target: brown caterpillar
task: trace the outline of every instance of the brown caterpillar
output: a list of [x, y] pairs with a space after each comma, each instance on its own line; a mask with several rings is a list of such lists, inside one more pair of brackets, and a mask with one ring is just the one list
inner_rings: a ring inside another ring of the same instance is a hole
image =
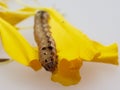
[[34, 28], [34, 37], [39, 49], [39, 59], [42, 65], [47, 71], [51, 71], [52, 72], [56, 69], [57, 65], [57, 54], [56, 56], [57, 51], [56, 53], [55, 43], [51, 35], [50, 28], [49, 24], [48, 24], [50, 17], [48, 13], [44, 11], [39, 11], [35, 14], [35, 18], [34, 21], [35, 19], [34, 23], [35, 21]]

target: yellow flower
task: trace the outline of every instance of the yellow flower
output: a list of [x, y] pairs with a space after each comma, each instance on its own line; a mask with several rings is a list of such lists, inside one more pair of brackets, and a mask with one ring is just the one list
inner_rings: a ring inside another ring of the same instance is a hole
[[2, 9], [6, 11], [4, 12], [0, 12], [0, 36], [2, 39], [2, 43], [5, 50], [11, 58], [24, 65], [29, 66], [35, 69], [36, 70], [40, 69], [41, 66], [39, 61], [38, 60], [38, 55], [36, 50], [24, 39], [20, 33], [16, 30], [15, 25], [16, 24], [30, 16], [34, 15], [37, 9], [38, 10], [43, 10], [49, 13], [50, 15], [50, 19], [49, 24], [51, 28], [50, 30], [52, 34], [53, 39], [55, 40], [58, 58], [58, 66], [55, 72], [53, 74], [52, 72], [52, 77], [51, 79], [56, 82], [58, 82], [64, 85], [71, 85], [75, 84], [79, 82], [81, 78], [79, 74], [79, 70], [82, 65], [82, 61], [96, 62], [100, 62], [113, 64], [117, 65], [118, 63], [118, 51], [117, 44], [115, 44], [108, 46], [104, 46], [99, 43], [94, 41], [90, 39], [84, 34], [79, 30], [74, 27], [70, 24], [55, 10], [51, 8], [44, 8], [26, 7], [16, 11], [11, 11], [8, 9], [4, 8]]
[[76, 84], [80, 81], [81, 78], [79, 74], [80, 74], [79, 71], [80, 67], [81, 69], [82, 64], [82, 60], [78, 59], [73, 60], [69, 61], [65, 59], [61, 59], [63, 60], [59, 61], [57, 70], [54, 72], [51, 79], [56, 82], [58, 82], [66, 86]]
[[[27, 65], [25, 66], [30, 66], [34, 69], [36, 70], [40, 69], [41, 66], [40, 65], [38, 62], [38, 58], [37, 54], [35, 50], [24, 38], [14, 27], [5, 21], [1, 18], [0, 19], [0, 35], [3, 47], [9, 56], [13, 59], [17, 61], [22, 64]], [[35, 63], [36, 65], [36, 66], [34, 65]]]
[[114, 44], [110, 46], [104, 46], [97, 42], [93, 41], [90, 39], [84, 34], [79, 30], [74, 27], [67, 22], [58, 12], [53, 9], [47, 8], [42, 9], [46, 11], [50, 14], [51, 18], [49, 22], [51, 29], [52, 35], [56, 43], [56, 48], [58, 52], [57, 55], [58, 53], [59, 60], [57, 72], [53, 73], [52, 78], [53, 81], [59, 82], [64, 85], [69, 85], [78, 83], [79, 79], [80, 81], [79, 70], [82, 64], [82, 62], [81, 60], [87, 61], [98, 62], [108, 63], [117, 65], [118, 63], [118, 51], [117, 44]]
[[[11, 24], [14, 25], [18, 23], [32, 15], [34, 15], [34, 12], [24, 12], [24, 10], [23, 9], [15, 11], [9, 9], [2, 6], [4, 5], [0, 4], [1, 6], [0, 10], [1, 8], [0, 13], [0, 17], [2, 18]], [[22, 12], [22, 10], [23, 10], [23, 11]]]

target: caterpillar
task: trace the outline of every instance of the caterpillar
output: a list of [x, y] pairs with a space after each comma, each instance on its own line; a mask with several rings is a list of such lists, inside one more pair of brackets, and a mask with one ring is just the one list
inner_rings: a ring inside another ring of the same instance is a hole
[[34, 22], [34, 38], [37, 44], [39, 53], [38, 56], [39, 54], [39, 60], [41, 64], [45, 69], [46, 70], [52, 72], [54, 72], [57, 66], [58, 61], [57, 58], [57, 54], [56, 54], [57, 52], [55, 46], [56, 48], [54, 40], [51, 35], [49, 23], [50, 18], [49, 14], [45, 11], [37, 11], [35, 15]]

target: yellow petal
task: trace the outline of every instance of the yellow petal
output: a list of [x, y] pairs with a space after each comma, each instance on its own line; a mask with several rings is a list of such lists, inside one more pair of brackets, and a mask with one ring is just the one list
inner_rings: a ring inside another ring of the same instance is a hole
[[0, 2], [0, 7], [8, 8], [6, 7], [8, 7], [7, 4], [3, 3], [5, 2]]
[[54, 72], [51, 79], [56, 82], [58, 82], [66, 86], [76, 84], [80, 81], [81, 78], [79, 74], [80, 74], [79, 71], [80, 68], [82, 64], [82, 60], [80, 60], [78, 59], [69, 61], [65, 59], [61, 60], [58, 64], [58, 68], [56, 72]]
[[34, 12], [38, 9], [37, 8], [31, 7], [26, 7], [22, 8], [16, 11], [28, 12]]
[[105, 46], [97, 42], [93, 41], [93, 43], [96, 49], [98, 49], [100, 52], [100, 54], [94, 57], [95, 58], [91, 61], [95, 62], [99, 62], [111, 64], [118, 65], [118, 47], [116, 43], [113, 44], [108, 46]]
[[[69, 64], [67, 62], [71, 63], [73, 65], [75, 64], [71, 61], [75, 60], [76, 63], [76, 60], [80, 60], [81, 59], [87, 61], [94, 61], [95, 59], [101, 62], [105, 62], [104, 63], [108, 62], [108, 61], [112, 55], [114, 55], [114, 57], [118, 56], [118, 54], [114, 52], [117, 50], [116, 45], [115, 45], [108, 47], [104, 47], [104, 49], [103, 50], [103, 45], [102, 47], [101, 45], [102, 49], [100, 49], [100, 46], [97, 48], [91, 39], [90, 39], [84, 34], [80, 31], [71, 25], [58, 13], [54, 9], [44, 8], [43, 10], [47, 11], [50, 15], [51, 18], [49, 22], [51, 29], [52, 35], [54, 39], [56, 44], [56, 48], [58, 52], [57, 53], [59, 62], [58, 64], [58, 68], [56, 72], [57, 73], [53, 73], [52, 78], [53, 81], [59, 82], [64, 85], [69, 85], [77, 83], [80, 79], [79, 77], [78, 79], [79, 74], [78, 73], [77, 71], [79, 71], [78, 69], [74, 70], [77, 72], [77, 75], [75, 72], [74, 78], [73, 80], [72, 73], [68, 70], [72, 70], [69, 68]], [[118, 58], [113, 58], [112, 59], [111, 63], [109, 60], [109, 63], [117, 64]], [[115, 51], [110, 52], [112, 53], [107, 54], [106, 55], [106, 51], [107, 53], [113, 49], [113, 47]], [[78, 63], [79, 68], [81, 65], [81, 63]], [[115, 62], [113, 62], [113, 59], [115, 59]], [[106, 57], [104, 60], [103, 57]], [[98, 56], [100, 57], [95, 57]], [[116, 54], [112, 54], [114, 53]], [[64, 61], [65, 60], [67, 61]]]
[[61, 59], [64, 58], [68, 60], [71, 59], [75, 59], [77, 57], [81, 57], [79, 58], [87, 60], [89, 61], [93, 59], [95, 55], [99, 54], [99, 51], [96, 50], [93, 45], [92, 41], [84, 34], [82, 32], [71, 25], [56, 11], [53, 9], [47, 8], [43, 9], [45, 10], [50, 14], [51, 18], [50, 22], [49, 23], [51, 27], [51, 29], [50, 29], [52, 33], [54, 40], [55, 40], [58, 52], [58, 57], [59, 55]]
[[[108, 46], [104, 46], [99, 43], [94, 41], [94, 42], [90, 39], [84, 34], [82, 32], [71, 25], [66, 21], [64, 19], [58, 12], [53, 9], [49, 9], [47, 8], [43, 9], [46, 10], [51, 16], [50, 24], [51, 28], [51, 31], [54, 38], [56, 42], [56, 45], [60, 45], [58, 46], [60, 47], [56, 49], [58, 50], [58, 54], [59, 56], [59, 52], [62, 51], [61, 47], [63, 46], [59, 44], [62, 44], [64, 40], [64, 45], [65, 43], [68, 47], [65, 51], [71, 56], [72, 51], [71, 53], [69, 50], [66, 50], [72, 46], [73, 50], [74, 48], [73, 53], [74, 51], [77, 56], [76, 52], [78, 53], [79, 51], [79, 56], [82, 60], [91, 61], [100, 61], [105, 63], [108, 62], [114, 64], [118, 64], [118, 49], [117, 44], [115, 44]], [[70, 36], [69, 39], [65, 36], [64, 32], [68, 33], [66, 35], [69, 35]], [[74, 44], [67, 43], [71, 40], [68, 40], [71, 39], [72, 39]], [[76, 49], [74, 47], [75, 45]], [[64, 55], [63, 57], [65, 57]], [[111, 61], [110, 59], [111, 57]], [[65, 53], [64, 54], [65, 56]], [[96, 60], [97, 59], [99, 60]]]
[[18, 11], [14, 11], [4, 8], [3, 7], [1, 12], [0, 10], [0, 17], [2, 18], [11, 24], [14, 25], [27, 18], [32, 15], [34, 15], [34, 13], [32, 12], [28, 12]]
[[[40, 64], [38, 62], [38, 57], [35, 50], [24, 38], [14, 27], [5, 21], [1, 18], [0, 19], [0, 34], [3, 46], [8, 55], [13, 59], [22, 64], [27, 66], [31, 66], [32, 68], [38, 70], [36, 69], [40, 69]], [[33, 63], [36, 63], [36, 66], [33, 65]]]

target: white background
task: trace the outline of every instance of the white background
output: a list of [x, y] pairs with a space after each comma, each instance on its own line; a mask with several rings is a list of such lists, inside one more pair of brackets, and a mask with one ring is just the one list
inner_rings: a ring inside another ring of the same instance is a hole
[[[81, 76], [82, 78], [80, 83], [79, 84], [67, 87], [61, 85], [50, 80], [50, 76], [51, 74], [43, 69], [37, 72], [34, 71], [30, 68], [24, 66], [16, 62], [12, 62], [12, 63], [5, 65], [0, 65], [0, 90], [120, 90], [120, 66], [101, 64], [89, 62], [84, 62], [84, 63], [80, 71], [81, 72]], [[106, 45], [110, 44], [114, 42], [117, 42], [120, 48], [120, 1], [118, 0], [40, 0], [37, 4], [33, 2], [31, 1], [33, 0], [22, 0], [26, 3], [30, 5], [37, 5], [47, 7], [53, 7], [58, 10], [61, 14], [63, 14], [66, 19], [73, 25], [80, 29], [92, 39], [100, 42]], [[31, 42], [30, 43], [34, 45], [33, 32], [32, 28], [31, 30], [24, 30], [20, 32], [26, 37], [26, 39]], [[33, 18], [31, 18], [26, 21], [18, 25], [21, 25], [28, 26], [33, 24]], [[16, 9], [21, 7], [15, 3], [11, 1], [9, 4], [12, 9]], [[5, 57], [7, 56], [2, 49], [1, 51], [0, 49], [0, 57]], [[2, 48], [1, 44], [0, 48]]]

